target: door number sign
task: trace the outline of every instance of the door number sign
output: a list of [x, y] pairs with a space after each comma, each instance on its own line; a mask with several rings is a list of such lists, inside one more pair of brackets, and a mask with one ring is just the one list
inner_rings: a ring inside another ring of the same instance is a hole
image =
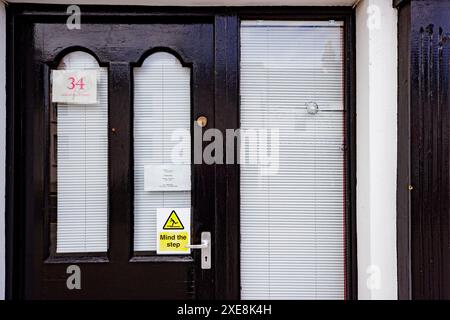
[[97, 70], [94, 69], [90, 70], [52, 70], [52, 103], [83, 104], [83, 105], [90, 104], [97, 104]]
[[190, 223], [191, 219], [190, 214], [190, 208], [157, 208], [157, 236], [156, 234], [157, 242], [157, 254], [190, 254], [190, 249], [185, 247], [190, 243]]

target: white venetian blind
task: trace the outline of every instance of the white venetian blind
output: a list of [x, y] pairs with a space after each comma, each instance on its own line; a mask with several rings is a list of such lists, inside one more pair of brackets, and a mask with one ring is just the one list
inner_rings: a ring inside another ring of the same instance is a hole
[[[144, 166], [155, 164], [190, 164], [191, 155], [190, 140], [190, 115], [191, 111], [190, 98], [190, 68], [182, 66], [179, 60], [173, 55], [163, 52], [153, 54], [146, 59], [141, 67], [134, 68], [134, 220], [134, 251], [156, 251], [156, 209], [166, 207], [191, 207], [191, 191], [144, 191]], [[176, 150], [185, 152], [177, 153]]]
[[108, 187], [107, 183], [108, 163], [108, 133], [107, 68], [100, 68], [95, 58], [84, 52], [78, 51], [65, 55], [57, 69], [98, 69], [98, 103], [94, 105], [82, 105], [58, 104], [57, 111], [57, 253], [106, 252], [108, 247]]
[[[241, 153], [241, 298], [246, 299], [343, 299], [345, 295], [344, 179], [345, 175], [344, 164], [343, 25], [339, 22], [243, 21], [241, 25], [241, 128], [243, 136], [241, 148], [250, 151]], [[250, 149], [248, 141], [254, 141]], [[259, 157], [255, 163], [255, 153]]]

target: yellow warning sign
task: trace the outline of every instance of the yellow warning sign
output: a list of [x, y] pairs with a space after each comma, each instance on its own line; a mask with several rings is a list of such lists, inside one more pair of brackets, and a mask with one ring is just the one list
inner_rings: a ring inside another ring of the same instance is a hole
[[184, 227], [180, 219], [174, 209], [172, 211], [168, 218], [163, 227], [164, 230], [183, 230], [184, 228]]
[[185, 246], [189, 244], [189, 237], [188, 232], [161, 232], [159, 235], [159, 248], [158, 248], [160, 252], [171, 252], [175, 251], [180, 253], [180, 252], [187, 252], [190, 250]]
[[184, 254], [186, 255], [191, 253], [191, 249], [185, 247], [191, 243], [191, 217], [190, 208], [175, 208], [157, 208], [156, 235], [156, 242], [157, 254], [166, 254], [171, 255]]

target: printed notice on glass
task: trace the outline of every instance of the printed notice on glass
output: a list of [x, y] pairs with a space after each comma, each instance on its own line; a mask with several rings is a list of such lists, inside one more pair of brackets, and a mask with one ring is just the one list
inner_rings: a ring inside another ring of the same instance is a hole
[[144, 191], [191, 191], [191, 166], [188, 164], [174, 165], [161, 164], [157, 165], [144, 165]]
[[97, 104], [97, 70], [93, 69], [94, 70], [52, 70], [52, 103], [79, 104], [83, 105], [92, 104]]

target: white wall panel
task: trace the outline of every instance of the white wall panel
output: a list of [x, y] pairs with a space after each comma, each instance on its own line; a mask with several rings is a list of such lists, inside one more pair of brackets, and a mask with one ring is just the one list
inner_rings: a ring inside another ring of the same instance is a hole
[[359, 3], [356, 12], [357, 121], [357, 214], [358, 298], [363, 299], [397, 299], [397, 232], [396, 228], [397, 158], [397, 16], [397, 10], [392, 7], [391, 1], [379, 0], [364, 0]]

